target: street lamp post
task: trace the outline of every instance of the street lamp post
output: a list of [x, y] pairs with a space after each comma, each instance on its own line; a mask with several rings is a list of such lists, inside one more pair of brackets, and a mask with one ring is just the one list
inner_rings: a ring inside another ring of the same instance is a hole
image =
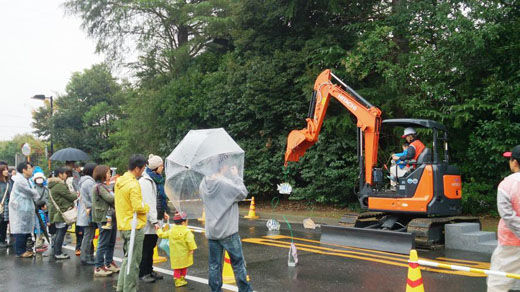
[[[53, 96], [47, 97], [46, 96], [42, 94], [37, 94], [39, 95], [35, 95], [31, 98], [45, 101], [43, 100], [49, 99], [50, 101], [50, 111], [51, 117], [52, 119], [53, 113]], [[50, 144], [50, 151], [48, 163], [49, 171], [51, 170], [51, 163], [50, 158], [54, 152], [53, 145], [52, 133], [51, 128], [49, 128]]]

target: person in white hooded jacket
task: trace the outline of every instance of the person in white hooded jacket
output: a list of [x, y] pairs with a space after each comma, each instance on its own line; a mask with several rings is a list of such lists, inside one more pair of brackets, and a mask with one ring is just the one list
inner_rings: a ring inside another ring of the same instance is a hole
[[[157, 208], [153, 207], [148, 211], [146, 225], [144, 228], [145, 237], [143, 242], [142, 257], [140, 265], [139, 276], [142, 281], [150, 283], [163, 279], [163, 277], [153, 271], [153, 253], [158, 240], [156, 230], [159, 229], [162, 222], [159, 222], [158, 217]], [[156, 184], [147, 172], [154, 171], [160, 174], [164, 169], [162, 157], [150, 154], [148, 161], [147, 169], [139, 179], [143, 201], [146, 204], [150, 206], [157, 206], [157, 195], [158, 193]], [[165, 219], [168, 219], [168, 215], [165, 213]]]

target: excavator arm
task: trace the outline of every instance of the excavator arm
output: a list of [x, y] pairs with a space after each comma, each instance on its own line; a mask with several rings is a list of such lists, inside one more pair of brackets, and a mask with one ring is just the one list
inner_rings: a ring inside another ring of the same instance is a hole
[[[313, 97], [309, 113], [309, 117], [306, 119], [307, 125], [304, 129], [291, 131], [288, 137], [285, 158], [285, 166], [290, 161], [296, 162], [305, 154], [306, 150], [316, 143], [323, 123], [330, 99], [333, 97], [338, 101], [357, 118], [357, 127], [361, 133], [359, 136], [358, 155], [361, 162], [364, 160], [364, 166], [360, 163], [364, 170], [364, 182], [370, 185], [374, 184], [372, 170], [377, 161], [379, 134], [381, 126], [381, 110], [372, 105], [340, 80], [328, 69], [320, 74], [315, 81]], [[350, 92], [346, 91], [339, 86], [331, 82], [331, 76], [339, 82]]]

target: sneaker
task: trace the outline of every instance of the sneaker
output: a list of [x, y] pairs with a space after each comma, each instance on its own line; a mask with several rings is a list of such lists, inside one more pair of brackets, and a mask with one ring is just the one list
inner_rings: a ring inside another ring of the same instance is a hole
[[146, 283], [154, 283], [156, 281], [154, 277], [150, 274], [146, 275], [142, 277], [140, 277], [141, 280]]
[[94, 276], [97, 277], [105, 277], [110, 275], [114, 273], [113, 272], [109, 270], [104, 267], [98, 267], [100, 268], [95, 268], [94, 272]]
[[26, 251], [26, 252], [19, 256], [22, 258], [30, 258], [34, 256], [34, 253], [30, 251]]
[[163, 276], [159, 274], [154, 271], [151, 272], [152, 277], [153, 277], [157, 280], [161, 280], [165, 278]]
[[80, 256], [81, 254], [81, 250], [75, 250], [75, 254], [76, 256]]
[[117, 273], [121, 270], [120, 269], [113, 261], [112, 263], [106, 266], [106, 269], [113, 272], [113, 273]]
[[187, 282], [185, 281], [181, 278], [176, 278], [178, 279], [174, 279], [175, 283], [175, 287], [181, 287], [187, 285]]
[[62, 254], [64, 253], [57, 255], [56, 255], [53, 257], [57, 260], [68, 259], [70, 259], [70, 256], [66, 254]]

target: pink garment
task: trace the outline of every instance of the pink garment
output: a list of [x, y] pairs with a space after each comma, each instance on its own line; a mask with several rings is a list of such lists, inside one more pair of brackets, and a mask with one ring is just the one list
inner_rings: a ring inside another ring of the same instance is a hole
[[501, 218], [498, 227], [498, 240], [500, 245], [507, 246], [520, 246], [520, 172], [518, 172], [510, 175], [503, 180], [498, 186], [497, 199], [497, 206]]

